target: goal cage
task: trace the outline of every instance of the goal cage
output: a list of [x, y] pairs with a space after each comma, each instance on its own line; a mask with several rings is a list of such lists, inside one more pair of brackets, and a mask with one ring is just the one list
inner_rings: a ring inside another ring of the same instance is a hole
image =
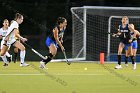
[[[120, 24], [121, 24], [121, 20], [122, 16], [128, 16], [129, 18], [129, 23], [133, 23], [135, 25], [135, 29], [139, 31], [140, 31], [140, 8], [138, 7], [117, 7], [91, 6], [85, 6], [81, 7], [73, 7], [71, 8], [72, 18], [72, 28], [73, 32], [72, 37], [72, 58], [78, 59], [80, 58], [84, 60], [93, 61], [99, 61], [100, 57], [101, 56], [99, 56], [101, 52], [104, 52], [105, 56], [105, 61], [112, 62], [118, 61], [117, 60], [117, 54], [119, 42], [119, 38], [115, 38], [111, 36], [108, 32], [111, 33], [117, 33], [117, 30]], [[140, 48], [138, 47], [137, 55], [136, 60], [137, 62], [140, 61]], [[124, 62], [123, 58], [125, 53], [124, 50], [122, 55], [123, 55], [122, 59]]]

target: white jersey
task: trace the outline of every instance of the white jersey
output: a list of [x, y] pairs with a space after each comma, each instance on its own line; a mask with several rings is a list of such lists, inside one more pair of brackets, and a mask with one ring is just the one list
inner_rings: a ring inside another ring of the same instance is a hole
[[13, 31], [14, 29], [18, 29], [19, 25], [16, 21], [15, 22], [14, 20], [8, 29], [8, 33], [7, 31], [6, 35], [4, 39], [8, 36], [9, 36], [9, 38], [6, 45], [8, 46], [12, 44], [16, 41], [15, 37], [15, 33]]
[[[1, 50], [4, 43], [4, 40], [9, 28], [8, 26], [8, 29], [4, 30], [3, 28], [0, 28], [0, 34], [2, 37], [2, 39], [0, 48]], [[10, 46], [9, 47], [10, 49]]]
[[2, 39], [3, 41], [8, 31], [8, 29], [4, 30], [3, 28], [0, 28], [0, 36], [2, 36]]

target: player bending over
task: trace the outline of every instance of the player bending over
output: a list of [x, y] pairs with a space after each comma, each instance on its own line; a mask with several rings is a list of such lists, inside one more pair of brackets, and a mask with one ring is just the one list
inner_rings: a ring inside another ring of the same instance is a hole
[[25, 38], [24, 38], [18, 34], [19, 23], [20, 25], [23, 21], [23, 15], [22, 15], [18, 13], [16, 13], [15, 18], [13, 22], [10, 26], [4, 40], [4, 45], [3, 43], [2, 49], [0, 53], [1, 56], [4, 56], [9, 46], [12, 45], [18, 48], [19, 50], [20, 48], [20, 63], [21, 61], [20, 66], [27, 66], [30, 64], [26, 64], [24, 61], [25, 55], [25, 49], [24, 45], [15, 39], [14, 36], [16, 36], [21, 40], [24, 42], [28, 40]]
[[63, 44], [62, 46], [63, 40], [64, 30], [66, 29], [67, 21], [64, 17], [60, 17], [57, 19], [57, 23], [53, 30], [52, 30], [50, 35], [47, 37], [46, 42], [46, 47], [47, 45], [49, 49], [49, 53], [46, 60], [42, 60], [40, 63], [40, 68], [43, 68], [41, 69], [45, 68], [45, 65], [52, 60], [52, 58], [56, 55], [58, 46], [58, 44], [63, 52], [64, 50]]

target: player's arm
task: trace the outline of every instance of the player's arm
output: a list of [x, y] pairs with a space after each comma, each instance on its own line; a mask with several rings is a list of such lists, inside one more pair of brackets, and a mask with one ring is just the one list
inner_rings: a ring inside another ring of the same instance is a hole
[[10, 34], [8, 34], [5, 38], [5, 40], [4, 38], [5, 43], [9, 40]]
[[0, 43], [2, 40], [2, 35], [0, 35]]
[[137, 35], [136, 36], [140, 37], [140, 33], [137, 29]]
[[63, 39], [64, 33], [62, 33], [62, 37], [60, 38], [60, 42], [63, 43]]
[[128, 24], [128, 27], [130, 31], [134, 30], [134, 25], [132, 24]]
[[64, 48], [62, 44], [59, 40], [58, 33], [58, 29], [56, 28], [53, 29], [54, 37], [55, 39], [58, 44], [61, 48], [62, 52], [64, 49]]
[[115, 37], [119, 37], [121, 34], [121, 33], [119, 28], [118, 31], [115, 35], [115, 33], [111, 36]]
[[0, 39], [2, 39], [2, 35], [0, 35]]
[[0, 29], [0, 39], [2, 39], [2, 33]]
[[137, 36], [136, 38], [138, 31], [136, 30], [134, 30], [134, 33], [129, 41], [130, 42], [137, 40]]
[[119, 27], [117, 31], [119, 32], [113, 34], [112, 36], [115, 37], [119, 37], [121, 35], [120, 26], [119, 24]]
[[137, 29], [136, 31], [133, 24], [129, 24], [128, 27], [130, 31], [134, 33], [129, 41], [130, 42], [131, 42], [137, 39], [136, 37], [138, 32]]
[[140, 34], [136, 29], [133, 35], [133, 38], [137, 38], [137, 36], [140, 36]]
[[62, 36], [60, 39], [61, 43], [63, 43], [64, 32], [66, 28], [66, 25], [63, 29]]
[[14, 29], [15, 36], [22, 40], [23, 42], [27, 41], [27, 39], [21, 36], [19, 33], [18, 29]]

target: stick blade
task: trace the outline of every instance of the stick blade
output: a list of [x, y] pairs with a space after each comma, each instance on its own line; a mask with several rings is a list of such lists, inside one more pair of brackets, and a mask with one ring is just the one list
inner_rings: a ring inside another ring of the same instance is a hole
[[72, 63], [70, 61], [66, 60], [67, 64], [70, 65]]

